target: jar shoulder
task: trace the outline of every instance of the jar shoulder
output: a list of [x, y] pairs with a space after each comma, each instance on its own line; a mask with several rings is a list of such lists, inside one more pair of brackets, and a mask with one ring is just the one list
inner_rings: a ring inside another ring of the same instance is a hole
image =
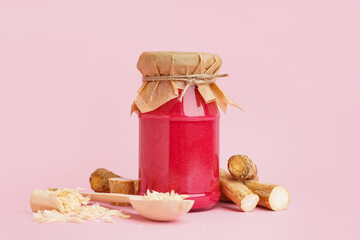
[[195, 87], [190, 87], [186, 92], [181, 102], [176, 98], [169, 101], [164, 104], [158, 108], [150, 112], [144, 113], [139, 113], [139, 118], [184, 118], [182, 119], [191, 118], [219, 118], [220, 114], [216, 102], [206, 103], [205, 102], [201, 95]]

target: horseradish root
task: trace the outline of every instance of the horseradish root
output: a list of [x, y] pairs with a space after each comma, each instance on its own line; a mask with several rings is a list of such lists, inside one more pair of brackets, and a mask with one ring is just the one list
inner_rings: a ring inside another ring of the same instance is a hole
[[252, 191], [260, 197], [258, 205], [277, 211], [285, 209], [288, 205], [289, 203], [290, 197], [289, 193], [285, 187], [278, 185], [273, 184], [261, 183], [257, 181], [251, 180], [246, 180], [248, 181], [244, 181], [244, 184]]
[[233, 201], [227, 197], [224, 193], [221, 192], [220, 196], [219, 201], [224, 202], [233, 203]]
[[89, 180], [90, 182], [91, 188], [96, 192], [104, 192], [109, 193], [110, 191], [108, 178], [116, 178], [120, 177], [121, 178], [120, 176], [108, 170], [103, 168], [98, 168], [100, 169], [96, 169], [91, 175]]
[[240, 209], [246, 212], [251, 211], [255, 208], [259, 200], [259, 197], [250, 190], [241, 182], [235, 179], [228, 173], [223, 169], [220, 169], [220, 188], [221, 192], [234, 202]]
[[242, 181], [244, 180], [257, 178], [257, 172], [258, 174], [257, 168], [256, 166], [248, 156], [239, 154], [233, 156], [229, 158], [228, 163], [228, 169], [231, 175], [236, 179], [238, 179]]
[[134, 180], [135, 189], [134, 194], [137, 195], [138, 193], [139, 184], [139, 180]]
[[[135, 181], [133, 180], [121, 178], [109, 178], [109, 183], [110, 193], [118, 193], [134, 195], [135, 193]], [[131, 204], [129, 203], [111, 203], [112, 205], [119, 206], [131, 206]]]

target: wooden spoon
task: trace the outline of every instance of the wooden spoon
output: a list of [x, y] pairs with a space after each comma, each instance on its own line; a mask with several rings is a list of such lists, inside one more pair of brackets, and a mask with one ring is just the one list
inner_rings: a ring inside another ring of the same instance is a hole
[[80, 193], [85, 197], [90, 197], [90, 201], [111, 202], [126, 203], [130, 203], [135, 210], [140, 214], [145, 217], [152, 220], [159, 221], [170, 221], [180, 217], [191, 210], [195, 200], [151, 200], [147, 199], [143, 196], [112, 193]]

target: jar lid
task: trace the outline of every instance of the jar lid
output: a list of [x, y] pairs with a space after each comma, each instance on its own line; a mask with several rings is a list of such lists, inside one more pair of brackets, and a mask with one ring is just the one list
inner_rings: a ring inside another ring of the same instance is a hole
[[[145, 52], [140, 55], [137, 65], [138, 70], [143, 74], [143, 83], [139, 90], [137, 95], [131, 108], [131, 112], [137, 112], [145, 113], [154, 110], [172, 99], [177, 98], [181, 101], [183, 95], [190, 85], [196, 85], [199, 92], [206, 103], [215, 102], [225, 113], [228, 104], [232, 105], [241, 109], [225, 92], [221, 90], [215, 82], [216, 78], [228, 76], [227, 74], [217, 75], [222, 63], [221, 58], [216, 54], [200, 52], [174, 52], [157, 51], [153, 52]], [[183, 90], [180, 96], [179, 89]]]
[[203, 74], [205, 73], [211, 75], [216, 74], [219, 70], [221, 66], [222, 62], [221, 58], [216, 54], [209, 53], [203, 52], [182, 52], [160, 51], [155, 51], [151, 52], [145, 52], [140, 55], [137, 65], [138, 70], [142, 73], [143, 76], [167, 76], [182, 75]]

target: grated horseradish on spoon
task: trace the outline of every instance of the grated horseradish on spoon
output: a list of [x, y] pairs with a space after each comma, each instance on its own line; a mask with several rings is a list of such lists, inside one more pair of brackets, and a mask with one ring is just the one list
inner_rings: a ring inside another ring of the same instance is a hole
[[146, 195], [144, 195], [144, 198], [148, 200], [180, 200], [178, 201], [185, 200], [183, 199], [190, 197], [187, 195], [181, 195], [177, 193], [173, 190], [169, 193], [170, 192], [163, 193], [155, 191], [151, 191], [148, 189], [146, 193]]

